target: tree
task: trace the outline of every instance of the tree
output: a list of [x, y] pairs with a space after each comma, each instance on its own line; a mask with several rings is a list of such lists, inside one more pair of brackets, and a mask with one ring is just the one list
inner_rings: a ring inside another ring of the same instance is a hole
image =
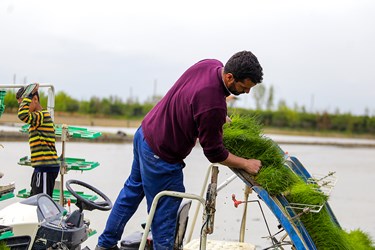
[[111, 96], [110, 99], [110, 114], [115, 115], [123, 115], [125, 113], [124, 110], [123, 104], [121, 98], [115, 96]]
[[273, 109], [274, 103], [274, 89], [272, 85], [271, 85], [268, 92], [268, 96], [266, 104], [266, 109], [269, 110], [269, 111]]
[[89, 103], [89, 113], [91, 114], [100, 113], [101, 107], [101, 102], [100, 98], [93, 96], [95, 97], [91, 97]]
[[12, 90], [11, 91], [7, 91], [4, 97], [4, 101], [6, 109], [7, 110], [9, 110], [18, 109], [18, 105], [19, 106], [15, 96], [16, 94], [16, 92]]
[[69, 113], [77, 112], [79, 109], [79, 101], [71, 97], [66, 93], [62, 91], [60, 91], [56, 94], [55, 99], [55, 109], [56, 111], [71, 112]]
[[280, 99], [278, 105], [278, 110], [281, 111], [287, 109], [288, 109], [288, 107], [286, 101], [284, 99]]
[[261, 110], [264, 103], [265, 95], [266, 91], [266, 87], [262, 84], [260, 84], [255, 88], [254, 89], [253, 94], [256, 104], [256, 108], [257, 110]]

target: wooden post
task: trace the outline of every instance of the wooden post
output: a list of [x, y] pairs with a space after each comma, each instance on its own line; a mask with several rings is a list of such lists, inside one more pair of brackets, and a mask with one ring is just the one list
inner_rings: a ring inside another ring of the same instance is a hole
[[60, 159], [61, 164], [60, 167], [60, 205], [63, 206], [64, 206], [64, 176], [67, 172], [67, 166], [65, 160], [65, 144], [67, 140], [68, 136], [68, 126], [65, 124], [63, 124], [62, 127], [61, 142], [62, 140], [62, 151]]

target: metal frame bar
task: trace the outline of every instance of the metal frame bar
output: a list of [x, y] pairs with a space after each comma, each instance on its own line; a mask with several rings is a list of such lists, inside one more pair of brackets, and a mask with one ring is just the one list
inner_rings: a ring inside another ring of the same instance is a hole
[[[52, 118], [53, 120], [54, 118], [55, 98], [55, 92], [54, 87], [52, 84], [48, 83], [41, 83], [39, 87], [45, 88], [46, 86], [48, 89], [47, 108]], [[19, 88], [27, 86], [28, 85], [14, 84], [12, 85], [0, 85], [0, 89], [12, 89]]]
[[[200, 192], [200, 197], [203, 197], [204, 193], [205, 193], [208, 186], [208, 182], [209, 176], [212, 170], [212, 167], [214, 166], [218, 166], [222, 165], [217, 163], [213, 163], [211, 164], [210, 164], [207, 170], [207, 171], [204, 182], [203, 183], [201, 193]], [[192, 233], [193, 233], [198, 215], [200, 208], [200, 204], [198, 204], [195, 211], [194, 216], [192, 220], [189, 232], [187, 238], [187, 242], [190, 242], [192, 237]], [[217, 187], [217, 192], [218, 192], [231, 183], [231, 182], [237, 178], [237, 176], [238, 175], [234, 174], [233, 175], [226, 179], [222, 184]]]
[[[152, 221], [156, 210], [159, 199], [164, 196], [169, 196], [181, 198], [185, 198], [197, 200], [202, 204], [204, 205], [205, 203], [205, 199], [204, 199], [200, 196], [192, 194], [180, 192], [172, 191], [163, 191], [161, 192], [160, 192], [155, 196], [151, 206], [151, 208], [148, 216], [141, 243], [139, 247], [139, 250], [144, 250], [145, 248], [146, 243], [148, 234], [150, 230]], [[202, 246], [201, 250], [206, 250], [207, 235], [202, 233], [201, 238], [201, 246]]]

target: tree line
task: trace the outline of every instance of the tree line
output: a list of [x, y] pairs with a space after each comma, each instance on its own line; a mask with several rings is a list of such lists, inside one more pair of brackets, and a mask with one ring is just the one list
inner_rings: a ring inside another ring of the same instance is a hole
[[[271, 127], [298, 130], [319, 131], [336, 132], [352, 134], [368, 134], [375, 135], [375, 117], [368, 114], [362, 115], [353, 115], [349, 113], [341, 114], [337, 112], [333, 114], [326, 112], [308, 112], [303, 108], [296, 107], [292, 108], [288, 107], [284, 101], [280, 101], [277, 108], [273, 108], [273, 91], [270, 90], [267, 98], [263, 88], [262, 93], [254, 93], [256, 105], [255, 109], [236, 108], [228, 104], [228, 111], [229, 115], [234, 114], [256, 116], [265, 127]], [[55, 111], [59, 112], [87, 114], [109, 117], [129, 119], [141, 119], [148, 113], [161, 97], [153, 97], [143, 103], [129, 99], [124, 101], [120, 98], [115, 96], [111, 96], [107, 98], [92, 97], [88, 100], [78, 100], [73, 98], [63, 91], [59, 91], [55, 96]], [[4, 102], [6, 106], [5, 112], [17, 112], [18, 105], [14, 91], [8, 91], [5, 97]], [[40, 92], [41, 105], [47, 108], [47, 94]]]
[[[121, 100], [121, 98], [115, 96], [111, 96], [107, 98], [92, 97], [88, 100], [84, 100], [80, 101], [74, 98], [73, 98], [63, 91], [55, 93], [55, 105], [54, 110], [57, 112], [88, 114], [106, 116], [121, 117], [129, 119], [140, 119], [155, 105], [149, 101], [142, 104], [137, 101], [129, 100], [125, 102]], [[16, 112], [19, 106], [17, 101], [15, 98], [15, 91], [9, 91], [5, 94], [4, 102], [6, 106], [5, 112]], [[42, 107], [47, 107], [47, 94], [40, 91], [39, 94]]]

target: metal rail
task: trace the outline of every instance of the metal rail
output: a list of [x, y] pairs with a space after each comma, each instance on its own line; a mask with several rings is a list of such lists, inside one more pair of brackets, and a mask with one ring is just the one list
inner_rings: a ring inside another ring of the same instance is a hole
[[[164, 191], [160, 192], [155, 196], [153, 201], [151, 207], [147, 220], [139, 250], [144, 250], [147, 241], [147, 237], [150, 230], [152, 221], [156, 210], [159, 199], [164, 196], [168, 196], [198, 200], [201, 204], [205, 205], [205, 200], [200, 196], [193, 194], [179, 192], [171, 191]], [[201, 237], [201, 245], [204, 246], [200, 249], [205, 250], [206, 248], [206, 243], [207, 239], [206, 234], [202, 234]]]
[[[214, 164], [210, 164], [207, 170], [207, 172], [203, 183], [202, 188], [200, 195], [200, 197], [204, 197], [203, 196], [206, 191], [206, 187], [208, 186], [208, 179], [213, 167], [216, 166], [220, 166], [221, 164], [216, 163]], [[200, 204], [198, 204], [195, 211], [194, 216], [192, 220], [189, 232], [187, 238], [187, 242], [190, 242], [192, 237], [198, 215], [200, 208]], [[217, 191], [215, 192], [218, 192], [224, 188], [237, 178], [237, 176], [238, 175], [234, 174], [228, 178], [221, 184], [217, 187]]]
[[[48, 83], [40, 83], [39, 88], [48, 88], [47, 110], [48, 110], [52, 118], [53, 120], [54, 118], [55, 98], [55, 92], [54, 87], [52, 84]], [[16, 84], [10, 85], [5, 85], [1, 84], [0, 87], [0, 89], [15, 89], [27, 86], [27, 85]]]

